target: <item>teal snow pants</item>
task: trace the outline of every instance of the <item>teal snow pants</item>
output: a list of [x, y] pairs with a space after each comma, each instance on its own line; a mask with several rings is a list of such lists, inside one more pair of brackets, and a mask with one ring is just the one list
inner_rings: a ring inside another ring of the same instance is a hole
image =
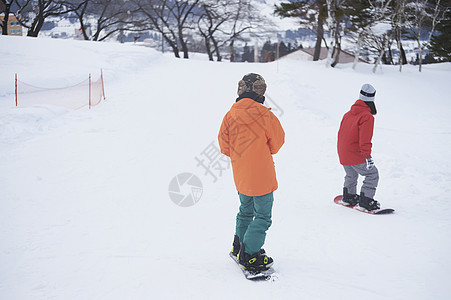
[[236, 234], [238, 237], [240, 242], [244, 244], [245, 253], [252, 255], [259, 252], [265, 241], [266, 232], [272, 223], [271, 216], [272, 218], [273, 192], [270, 193], [262, 196], [249, 196], [239, 193], [240, 200], [241, 204], [236, 219]]

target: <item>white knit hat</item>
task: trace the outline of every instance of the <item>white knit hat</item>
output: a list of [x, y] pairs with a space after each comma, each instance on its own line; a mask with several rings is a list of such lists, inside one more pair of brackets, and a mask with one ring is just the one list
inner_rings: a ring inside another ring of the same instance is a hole
[[370, 102], [374, 101], [376, 92], [375, 88], [370, 84], [364, 84], [361, 88], [359, 96], [359, 99], [364, 101], [366, 102]]

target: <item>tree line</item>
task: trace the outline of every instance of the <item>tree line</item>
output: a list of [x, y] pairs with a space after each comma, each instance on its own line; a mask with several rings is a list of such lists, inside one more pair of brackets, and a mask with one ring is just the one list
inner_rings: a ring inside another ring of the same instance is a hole
[[[188, 37], [195, 34], [202, 38], [206, 50], [211, 61], [215, 55], [218, 62], [222, 59], [220, 48], [226, 45], [233, 49], [235, 41], [243, 39], [243, 34], [250, 31], [257, 35], [265, 30], [264, 26], [271, 23], [259, 13], [250, 0], [194, 0], [188, 1], [166, 0], [24, 0], [0, 0], [4, 4], [5, 18], [1, 26], [5, 28], [8, 21], [8, 16], [10, 12], [15, 14], [22, 26], [28, 29], [27, 35], [31, 37], [37, 37], [47, 18], [58, 16], [76, 16], [79, 22], [82, 35], [85, 40], [102, 41], [119, 32], [138, 32], [157, 31], [171, 49], [176, 57], [189, 58]], [[94, 29], [90, 35], [87, 29], [89, 23]], [[2, 30], [5, 35], [6, 30]]]
[[[273, 24], [254, 5], [251, 0], [193, 0], [187, 1], [167, 0], [0, 0], [0, 6], [6, 15], [1, 25], [3, 34], [7, 34], [6, 26], [10, 12], [15, 14], [20, 23], [28, 30], [27, 36], [37, 37], [48, 17], [65, 17], [70, 16], [78, 20], [83, 38], [87, 40], [102, 41], [120, 32], [158, 32], [177, 57], [189, 58], [189, 40], [193, 35], [202, 42], [210, 60], [222, 60], [220, 48], [229, 47], [229, 52], [233, 55], [235, 42], [250, 37], [257, 37], [272, 30]], [[343, 42], [350, 41], [355, 45], [355, 64], [359, 59], [361, 49], [367, 49], [377, 57], [374, 69], [381, 63], [400, 65], [400, 70], [407, 61], [403, 45], [406, 40], [415, 40], [419, 51], [419, 70], [421, 70], [423, 51], [427, 47], [437, 56], [444, 60], [450, 61], [451, 52], [450, 39], [451, 0], [300, 0], [282, 2], [274, 7], [274, 14], [283, 18], [297, 18], [301, 27], [314, 32], [316, 36], [314, 60], [318, 60], [321, 46], [325, 45], [328, 49], [327, 65], [334, 66], [338, 63]], [[395, 47], [399, 55], [392, 54]], [[94, 28], [92, 32], [87, 30], [88, 26]]]
[[[399, 64], [401, 70], [403, 64], [407, 63], [406, 55], [403, 46], [403, 40], [414, 40], [419, 50], [419, 70], [421, 71], [423, 51], [428, 46], [438, 56], [449, 61], [451, 54], [451, 50], [449, 37], [451, 1], [436, 0], [313, 0], [283, 2], [276, 6], [276, 14], [282, 17], [297, 18], [302, 26], [310, 29], [316, 33], [316, 42], [314, 56], [314, 60], [318, 60], [321, 45], [325, 44], [328, 49], [328, 65], [335, 66], [339, 61], [339, 54], [342, 48], [342, 42], [346, 39], [355, 44], [355, 64], [358, 60], [361, 49], [366, 48], [373, 52], [377, 58], [374, 67], [374, 71], [381, 62], [388, 64]], [[398, 50], [399, 54], [396, 62], [392, 52], [393, 44]], [[329, 38], [326, 40], [326, 32]]]

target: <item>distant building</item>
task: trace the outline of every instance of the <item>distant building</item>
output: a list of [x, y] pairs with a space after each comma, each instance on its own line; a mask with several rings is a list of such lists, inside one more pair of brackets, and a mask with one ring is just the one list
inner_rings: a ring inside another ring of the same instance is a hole
[[[23, 30], [22, 26], [20, 24], [14, 14], [9, 14], [7, 27], [8, 35], [17, 36], [22, 36]], [[0, 22], [4, 22], [3, 21], [5, 17], [4, 15], [0, 15]], [[2, 29], [0, 26], [0, 36], [2, 33]]]
[[[308, 60], [312, 61], [315, 49], [313, 48], [303, 48], [285, 55], [284, 57], [289, 58], [303, 60]], [[354, 62], [354, 58], [355, 58], [354, 54], [352, 54], [343, 50], [341, 50], [339, 57], [339, 63], [349, 63]], [[328, 51], [327, 47], [322, 47], [321, 50], [319, 60], [327, 59]], [[359, 57], [359, 62], [368, 63], [368, 62], [360, 58]]]

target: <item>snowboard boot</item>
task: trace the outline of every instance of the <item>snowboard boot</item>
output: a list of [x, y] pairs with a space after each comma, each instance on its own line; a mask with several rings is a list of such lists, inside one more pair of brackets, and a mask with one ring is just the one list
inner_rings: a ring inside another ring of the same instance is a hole
[[[240, 251], [241, 245], [241, 243], [239, 241], [239, 237], [236, 235], [235, 234], [234, 239], [232, 246], [232, 252], [231, 250], [232, 255], [236, 258], [238, 258], [238, 255]], [[264, 249], [263, 248], [260, 250], [260, 254], [265, 255], [266, 253]]]
[[234, 239], [232, 246], [232, 251], [231, 251], [233, 256], [237, 258], [240, 251], [240, 244], [239, 239], [237, 235], [236, 236], [235, 234]]
[[252, 255], [249, 254], [244, 251], [244, 246], [245, 245], [241, 244], [241, 249], [238, 255], [239, 263], [244, 269], [251, 271], [263, 271], [268, 269], [272, 266], [274, 262], [272, 258], [267, 256], [265, 250], [262, 249], [258, 252]]
[[380, 209], [380, 204], [375, 200], [371, 198], [366, 197], [363, 192], [361, 192], [359, 202], [359, 206], [362, 208], [368, 210], [366, 211], [371, 211], [375, 210]]
[[342, 200], [343, 204], [344, 204], [348, 206], [354, 206], [358, 204], [359, 202], [359, 195], [355, 194], [350, 194], [349, 195], [348, 190], [345, 186], [343, 189], [343, 196]]

